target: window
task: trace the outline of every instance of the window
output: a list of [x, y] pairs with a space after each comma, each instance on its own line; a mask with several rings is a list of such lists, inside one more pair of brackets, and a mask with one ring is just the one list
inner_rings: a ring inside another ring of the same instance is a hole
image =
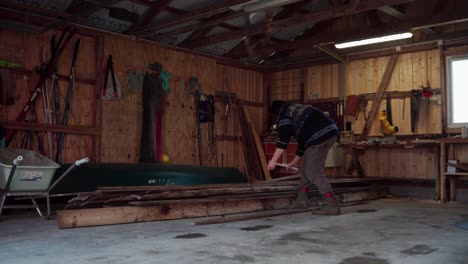
[[448, 126], [453, 128], [460, 127], [468, 125], [468, 54], [463, 56], [453, 56], [447, 58], [448, 72], [448, 108]]

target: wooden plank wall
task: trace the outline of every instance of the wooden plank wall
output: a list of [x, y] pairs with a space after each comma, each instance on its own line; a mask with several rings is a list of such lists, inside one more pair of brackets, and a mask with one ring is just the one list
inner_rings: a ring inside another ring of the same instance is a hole
[[[428, 81], [432, 88], [440, 88], [440, 59], [438, 50], [431, 50], [412, 53], [401, 54], [398, 60], [386, 91], [408, 91], [415, 89], [422, 85], [426, 86]], [[441, 106], [438, 101], [423, 102], [421, 105], [419, 120], [416, 125], [415, 133], [411, 133], [410, 102], [410, 98], [404, 99], [392, 99], [392, 105], [393, 123], [400, 127], [399, 135], [422, 134], [436, 134], [441, 133]], [[353, 61], [346, 65], [346, 95], [372, 93], [376, 91], [385, 70], [389, 57], [381, 57], [368, 59]], [[364, 115], [360, 114], [358, 120], [352, 122], [352, 130], [359, 133], [365, 124]], [[379, 120], [375, 119], [369, 135], [380, 135], [379, 128]], [[385, 109], [386, 105], [386, 101], [382, 99], [380, 109]], [[371, 107], [373, 101], [369, 101], [367, 112]]]
[[[194, 98], [185, 90], [185, 96], [180, 96], [179, 80], [186, 82], [192, 75], [199, 79], [203, 93], [213, 94], [217, 91], [228, 91], [236, 93], [238, 97], [249, 102], [262, 103], [262, 73], [220, 65], [213, 59], [175, 51], [159, 45], [106, 35], [104, 39], [103, 58], [98, 71], [104, 75], [107, 56], [112, 53], [116, 75], [122, 86], [122, 98], [114, 101], [102, 101], [98, 99], [98, 104], [102, 108], [101, 125], [101, 156], [97, 158], [102, 162], [126, 162], [135, 163], [139, 160], [142, 114], [142, 103], [141, 92], [130, 92], [127, 88], [127, 73], [132, 69], [145, 73], [149, 71], [148, 65], [156, 61], [162, 64], [164, 68], [172, 74], [171, 87], [168, 98], [164, 134], [166, 151], [174, 164], [199, 164], [197, 153]], [[231, 111], [226, 122], [223, 117], [225, 104], [218, 101], [215, 126], [215, 135], [226, 136], [232, 140], [216, 140], [217, 150], [209, 144], [208, 134], [209, 128], [207, 124], [202, 124], [202, 149], [204, 165], [234, 166], [244, 170], [243, 157], [241, 145], [232, 139], [240, 132], [236, 111]], [[23, 63], [26, 70], [32, 70], [37, 66], [42, 49], [49, 55], [49, 43], [52, 32], [41, 35], [20, 33], [11, 31], [0, 30], [0, 59]], [[92, 123], [96, 113], [92, 105], [97, 96], [93, 82], [89, 83], [76, 83], [71, 112], [70, 124], [84, 126], [98, 126]], [[81, 43], [76, 73], [77, 78], [95, 80], [96, 52], [96, 41], [94, 37], [80, 35]], [[65, 139], [64, 152], [64, 162], [70, 162], [83, 156], [90, 156], [92, 149], [91, 136], [66, 135]], [[25, 81], [22, 74], [16, 73], [17, 95], [15, 104], [4, 108], [0, 112], [1, 120], [14, 120], [28, 98]], [[61, 57], [58, 68], [59, 74], [68, 75], [74, 39]], [[246, 106], [257, 131], [262, 132], [262, 107], [254, 106]], [[36, 108], [41, 122], [44, 118], [42, 96], [37, 102]], [[60, 80], [62, 107], [68, 81]], [[38, 79], [38, 74], [32, 74], [31, 88]], [[223, 128], [227, 122], [227, 131]]]
[[[360, 158], [367, 176], [407, 178], [425, 178], [432, 179], [437, 171], [437, 156], [433, 149], [418, 149], [391, 150], [387, 149], [377, 150], [369, 150]], [[329, 64], [293, 70], [283, 71], [274, 73], [274, 86], [272, 92], [272, 98], [280, 100], [296, 100], [301, 94], [301, 89], [296, 80], [300, 78], [300, 73], [304, 73], [303, 77], [304, 85], [304, 94], [305, 100], [316, 98], [330, 98], [339, 96], [339, 87], [338, 64]], [[387, 91], [410, 91], [428, 83], [434, 88], [440, 88], [440, 57], [438, 49], [413, 53], [401, 54], [394, 71]], [[383, 76], [389, 57], [379, 57], [367, 59], [352, 61], [345, 65], [345, 95], [375, 93]], [[436, 134], [441, 133], [441, 105], [437, 101], [422, 104], [418, 123], [414, 134]], [[411, 135], [410, 116], [410, 99], [392, 99], [393, 122], [400, 127], [400, 135]], [[352, 129], [357, 133], [361, 132], [365, 121], [362, 112], [357, 120], [352, 119]], [[378, 120], [375, 120], [369, 135], [380, 135]], [[381, 104], [381, 109], [385, 109], [386, 105], [385, 99]], [[370, 111], [372, 102], [370, 101], [366, 111]]]
[[[165, 149], [174, 164], [199, 164], [197, 152], [194, 97], [185, 92], [185, 97], [181, 102], [179, 98], [180, 94], [179, 80], [186, 82], [192, 76], [197, 77], [202, 87], [202, 93], [213, 94], [217, 91], [227, 91], [234, 92], [242, 99], [255, 102], [262, 102], [262, 78], [261, 73], [218, 65], [215, 60], [172, 50], [151, 44], [119, 39], [106, 38], [104, 48], [106, 56], [109, 52], [113, 55], [116, 71], [122, 83], [126, 83], [126, 76], [129, 70], [134, 69], [144, 72], [148, 72], [148, 65], [156, 61], [162, 64], [164, 69], [172, 74], [171, 84], [172, 88], [169, 94], [166, 113], [164, 134], [165, 140]], [[102, 147], [103, 151], [102, 162], [137, 162], [139, 158], [139, 152], [141, 129], [142, 107], [141, 94], [129, 94], [124, 84], [123, 98], [119, 100], [110, 102], [103, 102], [103, 126]], [[243, 162], [242, 149], [236, 141], [228, 140], [217, 140], [215, 144], [209, 144], [209, 124], [201, 124], [202, 132], [202, 145], [203, 165], [216, 166], [231, 166], [243, 169]], [[234, 137], [239, 130], [238, 118], [235, 111], [230, 112], [226, 123], [223, 119], [225, 103], [219, 102], [216, 106], [215, 135]], [[262, 128], [262, 108], [254, 107], [247, 107], [259, 132]], [[227, 122], [227, 130], [223, 128]]]
[[302, 87], [304, 83], [304, 69], [295, 69], [286, 71], [276, 72], [273, 74], [272, 87], [270, 94], [271, 101], [278, 100], [285, 100], [289, 101], [293, 100], [298, 101], [302, 101]]
[[[50, 32], [41, 35], [24, 33], [0, 29], [0, 60], [15, 62], [22, 64], [24, 72], [19, 71], [14, 73], [16, 88], [15, 103], [5, 107], [0, 111], [0, 118], [3, 120], [14, 120], [22, 108], [29, 98], [27, 82], [29, 82], [30, 89], [33, 90], [35, 85], [39, 78], [38, 74], [34, 73], [35, 68], [39, 65], [40, 58], [47, 60], [50, 56], [50, 37], [55, 33], [57, 40], [61, 32]], [[68, 76], [72, 57], [73, 47], [77, 38], [81, 39], [79, 55], [75, 72], [76, 79], [82, 79], [90, 81], [92, 83], [75, 81], [69, 117], [69, 125], [82, 126], [90, 127], [95, 125], [93, 121], [94, 112], [93, 108], [94, 86], [92, 82], [95, 78], [95, 39], [87, 36], [78, 35], [73, 37], [70, 43], [64, 51], [58, 63], [58, 74], [64, 75]], [[77, 159], [85, 156], [89, 156], [92, 148], [91, 143], [91, 136], [66, 134], [63, 152], [63, 162], [72, 162]], [[60, 95], [60, 105], [62, 112], [65, 103], [65, 99], [67, 91], [68, 80], [59, 79]], [[39, 122], [44, 122], [44, 106], [42, 94], [40, 95], [36, 102], [35, 108]], [[12, 143], [11, 147], [20, 147], [20, 141], [25, 133], [19, 132]], [[37, 151], [37, 133], [35, 139], [35, 148]], [[47, 147], [45, 152], [49, 153]], [[41, 137], [46, 138], [44, 137], [41, 132]]]
[[[239, 121], [238, 109], [237, 105], [231, 105], [228, 111], [228, 120], [224, 119], [224, 115], [226, 103], [224, 101], [216, 102], [216, 117], [215, 124], [217, 136], [222, 137], [229, 138], [229, 140], [218, 141], [218, 165], [236, 167], [243, 171], [245, 167], [242, 142], [241, 144], [238, 137], [242, 137]], [[262, 88], [262, 73], [230, 67], [222, 65], [217, 65], [216, 78], [216, 91], [235, 93], [238, 99], [253, 102], [261, 103], [263, 99]], [[263, 107], [253, 106], [246, 106], [246, 109], [255, 127], [259, 133], [263, 130], [262, 113]]]
[[328, 64], [299, 69], [276, 72], [273, 75], [273, 82], [271, 94], [272, 100], [284, 100], [288, 101], [293, 100], [297, 101], [338, 97], [339, 90], [338, 83], [338, 64]]
[[[420, 178], [433, 179], [438, 172], [437, 164], [438, 160], [436, 152], [432, 149], [393, 149], [369, 150], [360, 158], [367, 176], [397, 178]], [[426, 86], [428, 81], [432, 88], [440, 88], [440, 58], [438, 50], [431, 50], [400, 55], [391, 78], [387, 91], [409, 91], [422, 85]], [[416, 125], [415, 133], [411, 133], [410, 98], [404, 99], [391, 99], [392, 107], [393, 121], [400, 129], [399, 135], [422, 134], [440, 134], [442, 129], [441, 116], [441, 106], [438, 101], [423, 102], [420, 109], [419, 120]], [[384, 73], [389, 57], [380, 57], [349, 62], [346, 66], [346, 94], [362, 94], [375, 92]], [[361, 132], [365, 123], [364, 116], [361, 112], [358, 119], [352, 122], [352, 130]], [[369, 135], [380, 135], [378, 118], [375, 119]], [[387, 101], [383, 100], [379, 109], [385, 109]], [[369, 101], [368, 111], [373, 101]]]

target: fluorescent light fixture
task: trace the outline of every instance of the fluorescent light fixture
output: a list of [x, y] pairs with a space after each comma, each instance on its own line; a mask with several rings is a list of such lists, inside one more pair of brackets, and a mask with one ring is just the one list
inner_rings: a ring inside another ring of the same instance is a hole
[[406, 33], [403, 33], [388, 35], [380, 37], [377, 37], [366, 39], [355, 41], [347, 42], [343, 43], [335, 44], [336, 49], [341, 49], [353, 47], [366, 45], [379, 43], [398, 40], [410, 38], [414, 35], [413, 34], [409, 32], [404, 32]]

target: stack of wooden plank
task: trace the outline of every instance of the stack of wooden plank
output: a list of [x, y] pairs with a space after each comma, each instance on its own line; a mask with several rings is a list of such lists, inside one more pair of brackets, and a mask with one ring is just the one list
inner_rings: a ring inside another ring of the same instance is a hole
[[271, 176], [269, 171], [267, 167], [267, 163], [265, 153], [259, 136], [252, 124], [249, 116], [242, 102], [239, 102], [238, 106], [240, 126], [242, 130], [244, 155], [246, 165], [248, 174], [247, 176], [250, 182], [253, 182], [259, 180], [270, 180]]
[[[183, 186], [148, 186], [126, 187], [103, 187], [94, 192], [81, 193], [70, 201], [66, 209], [58, 212], [57, 219], [60, 228], [67, 228], [118, 224], [212, 216], [275, 210], [288, 208], [291, 202], [295, 197], [298, 181], [278, 181], [273, 180], [255, 183]], [[372, 189], [368, 184], [355, 180], [332, 180], [332, 183], [341, 202], [352, 202], [379, 198], [386, 195], [384, 191]], [[313, 195], [319, 196], [317, 191], [312, 191]]]

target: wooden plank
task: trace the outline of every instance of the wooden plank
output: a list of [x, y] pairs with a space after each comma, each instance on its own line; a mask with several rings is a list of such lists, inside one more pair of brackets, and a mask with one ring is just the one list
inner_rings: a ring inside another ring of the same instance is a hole
[[58, 211], [57, 218], [59, 228], [70, 228], [92, 226], [96, 226], [154, 221], [181, 219], [186, 218], [212, 216], [237, 213], [243, 213], [286, 208], [290, 202], [291, 198], [280, 198], [280, 199], [233, 201], [193, 204], [180, 204], [152, 206], [130, 206], [114, 207], [91, 209], [67, 210]]
[[250, 118], [249, 114], [246, 112], [245, 107], [244, 107], [240, 105], [241, 109], [244, 113], [246, 118], [247, 124], [250, 129], [252, 133], [258, 158], [261, 164], [262, 169], [264, 178], [266, 180], [272, 180], [271, 175], [269, 169], [268, 171], [266, 156], [265, 158], [265, 154], [262, 143], [259, 136], [257, 132], [253, 127]]
[[368, 118], [366, 121], [364, 128], [361, 134], [361, 140], [365, 140], [370, 130], [374, 120], [377, 115], [383, 95], [388, 85], [392, 75], [395, 66], [399, 56], [399, 54], [395, 54], [391, 56], [386, 68], [373, 102]]
[[[320, 208], [319, 206], [315, 206], [307, 209], [289, 209], [270, 211], [254, 213], [244, 215], [236, 216], [229, 216], [225, 217], [225, 216], [220, 217], [211, 219], [203, 220], [195, 222], [195, 225], [205, 225], [216, 224], [229, 223], [249, 220], [260, 219], [272, 217], [285, 215], [289, 215], [301, 213], [311, 212], [312, 210]], [[345, 207], [361, 205], [365, 204], [365, 202], [350, 202], [348, 203], [341, 204], [341, 207]]]

